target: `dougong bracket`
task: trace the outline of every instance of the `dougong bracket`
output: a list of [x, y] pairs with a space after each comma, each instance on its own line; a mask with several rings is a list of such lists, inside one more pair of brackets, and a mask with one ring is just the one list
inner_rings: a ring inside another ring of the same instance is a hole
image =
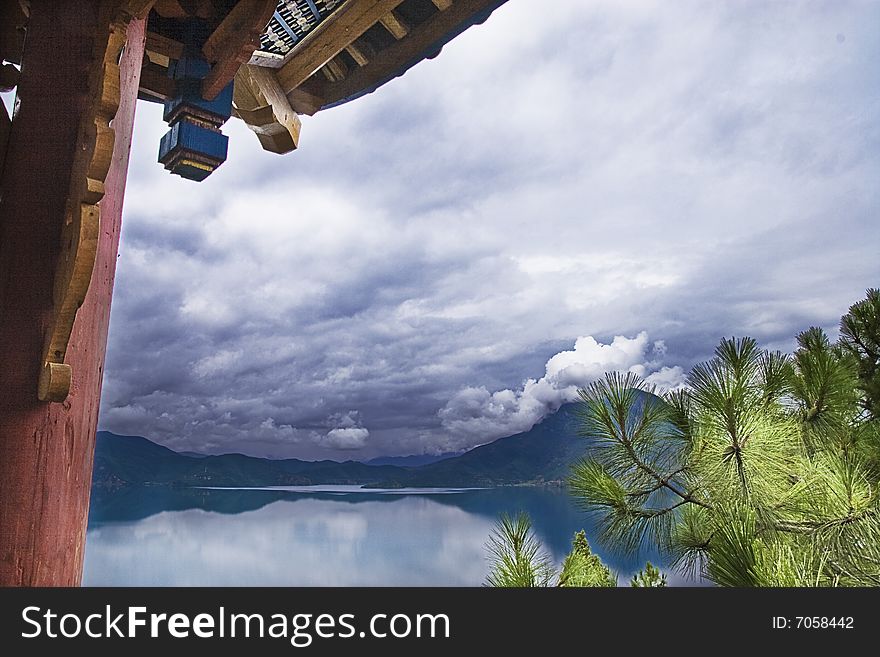
[[195, 181], [202, 181], [226, 160], [228, 138], [221, 133], [221, 126], [232, 116], [233, 80], [237, 71], [245, 64], [260, 45], [261, 36], [277, 7], [277, 0], [230, 0], [211, 4], [212, 11], [199, 11], [196, 3], [181, 3], [177, 11], [170, 11], [168, 6], [157, 6], [148, 28], [155, 41], [176, 44], [175, 53], [167, 49], [164, 55], [170, 84], [153, 84], [154, 89], [162, 87], [155, 96], [163, 99], [165, 106], [164, 119], [172, 127], [161, 140], [158, 159], [170, 172]]
[[233, 86], [231, 81], [211, 101], [202, 96], [202, 82], [211, 69], [207, 61], [192, 49], [188, 49], [179, 60], [173, 61], [168, 72], [176, 82], [176, 95], [165, 102], [164, 120], [172, 127], [163, 137], [160, 143], [159, 160], [167, 170], [190, 180], [202, 181], [226, 160], [228, 137], [222, 134], [221, 126], [231, 116]]

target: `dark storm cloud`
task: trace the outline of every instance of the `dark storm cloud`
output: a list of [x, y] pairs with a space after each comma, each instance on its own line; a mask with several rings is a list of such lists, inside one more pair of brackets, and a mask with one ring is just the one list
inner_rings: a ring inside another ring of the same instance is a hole
[[484, 25], [463, 34], [443, 51], [368, 97], [304, 120], [300, 149], [282, 158], [263, 152], [245, 126], [231, 120], [229, 161], [198, 186], [167, 175], [153, 160], [164, 127], [157, 107], [140, 106], [127, 199], [101, 418], [102, 428], [148, 436], [174, 448], [304, 457], [354, 458], [460, 449], [527, 427], [605, 369], [631, 369], [672, 386], [725, 335], [753, 335], [772, 348], [790, 349], [796, 332], [814, 324], [833, 330], [842, 311], [880, 279], [877, 181], [880, 177], [880, 91], [876, 83], [879, 7], [873, 3], [671, 3], [567, 2], [539, 14], [525, 0], [511, 0]]

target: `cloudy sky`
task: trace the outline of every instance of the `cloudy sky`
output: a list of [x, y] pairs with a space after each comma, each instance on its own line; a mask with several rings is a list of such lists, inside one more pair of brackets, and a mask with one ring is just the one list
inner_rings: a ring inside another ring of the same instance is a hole
[[484, 24], [461, 35], [442, 52], [370, 96], [304, 120], [300, 150], [282, 157], [264, 152], [242, 123], [229, 121], [230, 159], [200, 185], [169, 175], [155, 162], [159, 139], [166, 129], [158, 105], [139, 105], [99, 426], [118, 433], [143, 435], [175, 449], [337, 460], [464, 449], [527, 428], [607, 369], [634, 369], [664, 385], [676, 385], [693, 363], [708, 357], [721, 336], [749, 334], [771, 347], [789, 349], [795, 332], [814, 324], [834, 330], [840, 315], [870, 287], [880, 284], [880, 196], [880, 2], [635, 2], [572, 0], [537, 10], [534, 2], [511, 0]]

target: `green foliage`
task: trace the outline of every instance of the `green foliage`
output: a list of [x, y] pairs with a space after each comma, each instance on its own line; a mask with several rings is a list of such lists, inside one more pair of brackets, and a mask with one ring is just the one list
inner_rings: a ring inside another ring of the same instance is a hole
[[797, 336], [798, 348], [794, 355], [795, 375], [792, 379], [792, 395], [805, 435], [806, 447], [810, 449], [835, 448], [846, 449], [852, 442], [853, 414], [858, 406], [857, 381], [854, 359], [848, 356], [836, 345], [832, 345], [825, 333], [820, 328], [812, 327]]
[[840, 323], [840, 346], [855, 359], [856, 363], [859, 389], [862, 395], [861, 402], [863, 408], [874, 420], [880, 419], [880, 289], [873, 288], [867, 290], [865, 299], [851, 306], [847, 314], [842, 317]]
[[513, 516], [502, 514], [498, 521], [487, 546], [490, 555], [491, 569], [486, 581], [487, 586], [498, 587], [531, 587], [548, 586], [553, 574], [552, 562], [533, 532], [530, 518], [524, 512]]
[[582, 530], [575, 534], [572, 549], [564, 561], [558, 580], [558, 587], [617, 587], [617, 581], [608, 567], [604, 565], [598, 556], [592, 553], [584, 531]]
[[667, 587], [666, 575], [662, 573], [654, 566], [649, 562], [647, 562], [644, 569], [632, 577], [630, 584], [633, 587], [643, 587], [650, 588]]
[[491, 566], [485, 584], [491, 587], [549, 587], [555, 578], [558, 587], [617, 587], [617, 581], [608, 567], [604, 565], [598, 556], [592, 553], [584, 532], [580, 531], [574, 535], [572, 550], [566, 558], [557, 576], [552, 561], [533, 532], [529, 516], [523, 512], [513, 516], [502, 514], [498, 520], [487, 545]]
[[[685, 389], [661, 397], [636, 374], [611, 373], [580, 392], [582, 434], [593, 438], [588, 456], [574, 468], [569, 482], [573, 493], [588, 511], [598, 516], [602, 541], [612, 549], [634, 554], [646, 541], [658, 546], [682, 573], [698, 574], [724, 586], [797, 586], [880, 585], [880, 501], [876, 452], [878, 422], [864, 416], [862, 374], [847, 344], [833, 345], [821, 329], [811, 328], [798, 336], [798, 348], [793, 356], [762, 351], [752, 338], [722, 340], [711, 360], [693, 367]], [[869, 323], [860, 309], [851, 334], [862, 336]]]

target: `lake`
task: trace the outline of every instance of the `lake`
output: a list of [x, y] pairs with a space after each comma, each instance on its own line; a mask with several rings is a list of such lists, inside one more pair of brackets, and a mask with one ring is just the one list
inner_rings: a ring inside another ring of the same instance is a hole
[[663, 563], [649, 551], [638, 559], [609, 555], [594, 538], [598, 532], [562, 489], [523, 487], [467, 490], [435, 489], [366, 490], [353, 486], [327, 486], [250, 489], [176, 489], [165, 487], [126, 488], [112, 493], [93, 493], [85, 553], [84, 584], [94, 586], [480, 586], [488, 573], [485, 545], [499, 513], [529, 512], [537, 535], [557, 564], [568, 554], [573, 533], [584, 528], [593, 548], [618, 574], [621, 585], [648, 560]]

